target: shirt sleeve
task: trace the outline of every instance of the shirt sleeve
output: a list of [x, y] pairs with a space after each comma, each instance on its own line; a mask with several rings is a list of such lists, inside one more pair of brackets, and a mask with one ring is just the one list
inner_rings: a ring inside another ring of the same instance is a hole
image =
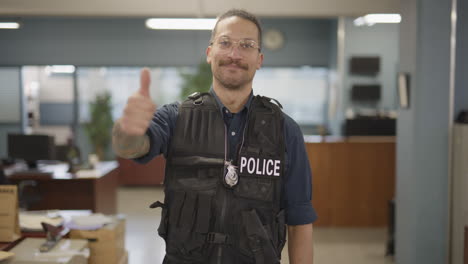
[[166, 158], [168, 153], [171, 138], [175, 127], [178, 114], [179, 103], [176, 102], [171, 104], [167, 104], [158, 109], [154, 114], [149, 127], [146, 133], [148, 135], [150, 142], [150, 148], [148, 153], [141, 157], [134, 159], [133, 160], [139, 163], [143, 164], [148, 162], [160, 154], [163, 153]]
[[283, 205], [286, 210], [286, 223], [289, 225], [302, 225], [312, 223], [317, 219], [317, 215], [311, 203], [312, 197], [312, 175], [308, 157], [306, 150], [303, 136], [297, 123], [291, 118], [284, 113], [284, 129], [286, 144], [286, 171], [284, 179], [283, 192]]

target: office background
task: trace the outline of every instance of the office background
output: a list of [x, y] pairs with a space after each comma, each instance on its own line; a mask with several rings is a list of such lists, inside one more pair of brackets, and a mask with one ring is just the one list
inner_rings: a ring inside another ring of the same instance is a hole
[[[25, 114], [21, 112], [20, 101], [21, 85], [19, 65], [41, 65], [62, 64], [86, 67], [113, 66], [162, 67], [195, 66], [205, 59], [205, 51], [211, 33], [205, 31], [154, 31], [144, 27], [144, 19], [134, 18], [100, 18], [29, 18], [23, 20], [24, 28], [20, 30], [0, 32], [3, 41], [1, 50], [3, 79], [11, 85], [5, 85], [5, 95], [0, 99], [13, 106], [1, 115], [3, 122], [0, 126], [0, 131], [10, 130], [20, 123]], [[360, 106], [349, 99], [350, 90], [353, 82], [381, 83], [382, 87], [382, 96], [376, 108], [393, 110], [397, 108], [396, 80], [398, 45], [398, 25], [377, 24], [371, 27], [357, 27], [353, 25], [353, 18], [344, 18], [345, 39], [343, 81], [334, 104], [334, 109], [330, 110], [330, 96], [325, 103], [324, 119], [322, 125], [329, 127], [331, 135], [341, 135], [345, 108]], [[336, 18], [324, 18], [320, 19], [308, 18], [262, 18], [265, 31], [272, 28], [282, 31], [286, 37], [284, 47], [276, 51], [264, 49], [265, 59], [263, 67], [288, 67], [293, 68], [310, 67], [327, 69], [328, 86], [337, 85], [335, 76], [337, 71], [337, 38], [338, 22]], [[63, 88], [57, 93], [67, 94], [58, 99], [43, 97], [42, 101], [51, 103], [41, 103], [42, 109], [41, 118], [47, 118], [41, 122], [50, 125], [65, 123], [60, 118], [73, 116], [73, 91], [68, 83], [63, 83]], [[348, 60], [353, 56], [379, 56], [381, 60], [381, 72], [375, 77], [356, 77], [349, 74]], [[82, 142], [87, 140], [78, 127], [78, 135]], [[0, 154], [5, 155], [5, 148], [0, 148]], [[48, 97], [57, 97], [53, 92]], [[0, 144], [5, 144], [5, 140], [0, 140]]]
[[[356, 77], [350, 76], [347, 69], [349, 56], [362, 53], [381, 56], [382, 74], [376, 77], [383, 87], [381, 108], [397, 109], [396, 72], [408, 72], [411, 77], [410, 109], [398, 109], [397, 134], [397, 214], [396, 238], [397, 242], [396, 263], [445, 263], [448, 256], [448, 240], [450, 216], [450, 137], [452, 120], [460, 110], [468, 108], [468, 37], [466, 33], [468, 26], [468, 1], [410, 0], [397, 3], [393, 1], [357, 1], [354, 5], [341, 0], [342, 8], [332, 9], [333, 4], [319, 1], [300, 2], [295, 8], [293, 3], [267, 2], [242, 3], [242, 6], [253, 11], [270, 12], [264, 20], [264, 28], [275, 27], [285, 32], [286, 46], [279, 52], [265, 51], [265, 66], [314, 66], [327, 67], [330, 75], [330, 85], [337, 88], [336, 107], [327, 112], [326, 122], [333, 135], [340, 135], [340, 127], [345, 117], [345, 112], [349, 105], [349, 87]], [[4, 157], [6, 153], [6, 132], [21, 132], [25, 122], [25, 114], [22, 110], [20, 65], [73, 64], [79, 66], [178, 66], [195, 65], [203, 58], [209, 32], [170, 32], [150, 31], [144, 27], [142, 18], [130, 18], [145, 9], [130, 9], [125, 18], [34, 17], [59, 11], [41, 9], [39, 2], [30, 3], [30, 13], [24, 11], [24, 27], [17, 31], [0, 31], [0, 156]], [[398, 25], [376, 25], [372, 27], [355, 28], [352, 24], [353, 16], [377, 11], [402, 13], [403, 21]], [[157, 12], [165, 12], [165, 16], [190, 14], [190, 4], [179, 11], [176, 2]], [[0, 14], [8, 16], [21, 14], [6, 1], [2, 0], [0, 4]], [[207, 4], [205, 14], [216, 14], [218, 10]], [[99, 14], [82, 7], [76, 11], [86, 13], [90, 16]], [[116, 7], [107, 12], [117, 15], [120, 11]], [[145, 10], [147, 16], [158, 13]], [[84, 140], [84, 136], [78, 131], [80, 140]], [[456, 10], [456, 21], [453, 14]]]

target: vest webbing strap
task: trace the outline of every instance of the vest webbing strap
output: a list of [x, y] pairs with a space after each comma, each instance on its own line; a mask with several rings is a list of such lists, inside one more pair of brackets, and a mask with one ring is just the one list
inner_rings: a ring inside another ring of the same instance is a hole
[[198, 210], [197, 215], [196, 226], [195, 231], [198, 233], [206, 233], [209, 231], [209, 227], [211, 215], [211, 203], [212, 197], [211, 195], [203, 194], [199, 194], [198, 198], [198, 202], [197, 206]]
[[261, 238], [262, 238], [261, 230], [258, 229], [258, 227], [263, 227], [254, 209], [250, 211], [246, 211], [242, 212], [242, 220], [244, 224], [249, 243], [249, 247], [254, 255], [255, 261], [256, 264], [264, 264], [264, 255]]
[[175, 192], [174, 199], [174, 203], [172, 208], [171, 209], [173, 208], [169, 215], [169, 219], [170, 223], [176, 226], [179, 226], [178, 222], [182, 206], [184, 202], [185, 196], [185, 192], [177, 191], [179, 192]]
[[197, 198], [196, 194], [192, 192], [188, 192], [185, 197], [185, 201], [184, 201], [182, 210], [179, 222], [179, 224], [182, 230], [187, 230], [185, 231], [190, 232], [190, 230], [193, 224], [195, 212], [196, 198]]

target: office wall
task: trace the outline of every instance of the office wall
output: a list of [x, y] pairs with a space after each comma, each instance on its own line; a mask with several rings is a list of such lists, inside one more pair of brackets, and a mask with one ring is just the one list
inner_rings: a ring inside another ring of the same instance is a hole
[[19, 122], [21, 119], [21, 112], [19, 106], [20, 102], [20, 67], [0, 67], [0, 104], [1, 108], [0, 115], [0, 122]]
[[[344, 63], [342, 84], [339, 88], [337, 98], [339, 98], [337, 107], [338, 111], [336, 115], [330, 118], [330, 127], [334, 135], [342, 135], [342, 125], [345, 119], [345, 112], [347, 108], [352, 108], [356, 113], [363, 109], [392, 110], [396, 110], [396, 80], [398, 61], [398, 55], [399, 49], [398, 45], [399, 37], [399, 24], [378, 24], [371, 26], [356, 27], [353, 23], [355, 18], [345, 18], [344, 33]], [[380, 73], [373, 77], [351, 75], [349, 72], [349, 61], [352, 56], [379, 56], [381, 60], [380, 65], [381, 69]], [[350, 101], [350, 93], [352, 84], [381, 84], [381, 99], [376, 105], [365, 105]]]
[[7, 156], [7, 133], [17, 133], [21, 132], [21, 116], [22, 112], [20, 107], [21, 103], [21, 99], [20, 95], [21, 91], [20, 86], [20, 71], [19, 67], [0, 67], [0, 158], [3, 158]]
[[328, 67], [330, 53], [334, 52], [332, 42], [335, 19], [284, 19], [262, 19], [263, 28], [264, 32], [270, 29], [277, 29], [283, 32], [285, 40], [284, 48], [274, 51], [270, 51], [264, 48], [263, 50], [265, 57], [264, 62], [264, 66], [301, 66], [305, 65], [314, 66]]
[[457, 115], [461, 109], [468, 110], [468, 74], [466, 74], [468, 71], [468, 34], [465, 33], [468, 32], [468, 1], [457, 1], [458, 8], [457, 17], [457, 39], [456, 48], [457, 52], [456, 61], [456, 80], [455, 103], [454, 114]]
[[[206, 31], [158, 31], [146, 29], [143, 18], [50, 18], [32, 17], [23, 19], [24, 25], [21, 30], [6, 30], [0, 31], [0, 65], [35, 65], [72, 64], [80, 66], [176, 66], [196, 65], [201, 61], [205, 60], [205, 50], [209, 42], [210, 32]], [[265, 55], [264, 66], [301, 66], [306, 65], [328, 67], [331, 50], [330, 40], [333, 30], [332, 19], [292, 19], [284, 18], [278, 19], [266, 18], [261, 20], [265, 31], [272, 28], [281, 30], [285, 37], [285, 44], [282, 49], [275, 51], [263, 50]], [[53, 91], [42, 98], [44, 102], [40, 105], [42, 113], [51, 111], [57, 113], [56, 109], [64, 109], [70, 114], [71, 105], [65, 104], [63, 98], [70, 98], [70, 89], [62, 91], [44, 89], [44, 91]], [[78, 128], [77, 135], [78, 141], [85, 155], [91, 151], [86, 135], [82, 128]], [[50, 115], [41, 116], [41, 123], [52, 125], [56, 125], [57, 118]], [[13, 111], [19, 111], [19, 105], [16, 109], [12, 106]], [[60, 111], [60, 115], [64, 116], [64, 112]], [[13, 99], [6, 96], [6, 100]]]
[[328, 83], [329, 87], [328, 91], [328, 100], [327, 111], [325, 111], [326, 116], [323, 118], [327, 122], [323, 125], [329, 130], [329, 134], [340, 130], [339, 129], [339, 125], [337, 120], [339, 111], [343, 111], [338, 108], [342, 106], [338, 91], [341, 83], [338, 62], [338, 55], [339, 43], [338, 37], [339, 23], [338, 19], [332, 22], [332, 26], [330, 29], [331, 36], [330, 39], [330, 50], [331, 50], [329, 58], [329, 74]]
[[[24, 18], [24, 27], [18, 30], [6, 30], [0, 31], [0, 59], [0, 65], [25, 65], [68, 64], [94, 66], [179, 66], [196, 65], [205, 58], [205, 50], [209, 42], [210, 31], [159, 31], [147, 29], [144, 25], [145, 20], [140, 18], [123, 18], [119, 19], [103, 18]], [[327, 66], [329, 53], [330, 19], [263, 19], [265, 29], [274, 27], [284, 31], [286, 40], [284, 49], [273, 52], [265, 51], [265, 66], [300, 66], [304, 65], [319, 66]]]
[[[455, 125], [453, 129], [453, 163], [452, 171], [451, 216], [451, 260], [450, 264], [460, 264], [465, 263], [464, 248], [466, 248], [465, 244], [464, 227], [467, 223], [467, 213], [468, 199], [466, 187], [468, 183], [467, 179], [468, 173], [467, 158], [468, 160], [468, 125]], [[468, 29], [468, 1], [458, 1], [457, 8], [457, 25], [456, 48], [456, 67], [454, 109], [454, 117], [455, 119], [461, 110], [468, 110], [468, 75], [466, 74], [468, 70], [468, 36], [466, 33]]]
[[[399, 50], [398, 46], [399, 36], [399, 24], [377, 24], [369, 27], [367, 26], [358, 27], [353, 24], [354, 18], [347, 18], [345, 25], [345, 55], [344, 74], [345, 74], [343, 95], [345, 99], [345, 106], [357, 109], [367, 106], [349, 100], [351, 88], [352, 84], [382, 84], [381, 98], [376, 107], [379, 109], [396, 109], [396, 74]], [[380, 72], [375, 76], [370, 77], [364, 76], [357, 76], [350, 73], [349, 60], [354, 56], [376, 56], [380, 57]]]
[[356, 0], [352, 1], [346, 0], [335, 0], [331, 2], [326, 0], [293, 0], [289, 1], [275, 0], [238, 1], [216, 0], [202, 0], [198, 1], [182, 0], [174, 0], [170, 1], [158, 0], [149, 1], [143, 0], [126, 1], [122, 0], [107, 0], [95, 1], [91, 0], [69, 1], [43, 0], [39, 1], [21, 0], [0, 0], [0, 14], [17, 16], [22, 15], [51, 16], [104, 16], [108, 17], [125, 16], [146, 16], [163, 17], [167, 16], [178, 17], [214, 17], [230, 8], [243, 8], [258, 15], [270, 17], [276, 16], [293, 17], [322, 17], [356, 15], [368, 13], [393, 13], [399, 11], [399, 2], [391, 0]]
[[53, 73], [46, 67], [39, 67], [33, 66], [31, 67], [24, 67], [22, 71], [24, 83], [26, 85], [33, 83], [37, 83], [38, 91], [36, 97], [31, 102], [30, 109], [27, 111], [38, 111], [39, 116], [35, 116], [39, 121], [38, 126], [56, 126], [61, 125], [70, 126], [73, 121], [73, 102], [74, 98], [73, 85], [73, 74]]
[[400, 37], [400, 71], [409, 72], [411, 76], [410, 88], [411, 92], [410, 109], [400, 109], [397, 124], [397, 172], [396, 195], [396, 263], [403, 264], [423, 263], [428, 264], [435, 264], [446, 263], [448, 251], [448, 159], [449, 89], [450, 51], [450, 0], [404, 0], [400, 2], [402, 9], [402, 19]]

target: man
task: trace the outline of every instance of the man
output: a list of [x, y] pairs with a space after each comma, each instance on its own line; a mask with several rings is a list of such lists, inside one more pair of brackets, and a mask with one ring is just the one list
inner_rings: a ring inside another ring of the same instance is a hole
[[256, 70], [261, 67], [263, 60], [261, 49], [261, 28], [256, 17], [246, 11], [233, 9], [220, 16], [213, 31], [210, 44], [206, 50], [207, 61], [211, 66], [213, 77], [212, 87], [209, 93], [192, 95], [180, 105], [176, 103], [164, 106], [155, 113], [156, 108], [149, 96], [149, 73], [147, 69], [142, 69], [140, 90], [130, 97], [121, 118], [114, 124], [113, 147], [119, 156], [145, 163], [161, 153], [166, 156], [165, 203], [155, 202], [152, 207], [162, 207], [162, 215], [158, 233], [166, 240], [166, 256], [163, 263], [219, 263], [226, 264], [261, 263], [265, 264], [280, 263], [280, 255], [286, 239], [286, 223], [288, 234], [290, 264], [313, 264], [312, 222], [317, 218], [311, 204], [311, 173], [302, 135], [297, 124], [289, 117], [269, 98], [253, 95], [252, 83]]

